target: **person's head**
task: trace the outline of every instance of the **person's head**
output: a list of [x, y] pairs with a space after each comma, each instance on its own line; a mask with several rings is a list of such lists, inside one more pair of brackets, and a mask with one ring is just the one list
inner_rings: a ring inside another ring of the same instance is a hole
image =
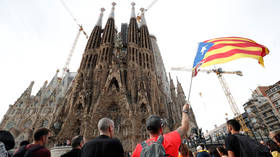
[[227, 121], [227, 126], [228, 132], [232, 134], [237, 133], [239, 133], [241, 126], [237, 120], [233, 119]]
[[23, 146], [30, 144], [29, 143], [29, 141], [25, 140], [23, 141], [21, 141], [19, 145], [20, 147]]
[[186, 144], [182, 143], [179, 148], [179, 152], [181, 153], [183, 157], [187, 157], [189, 153], [189, 152], [188, 148]]
[[51, 135], [51, 131], [49, 129], [45, 128], [39, 128], [39, 129], [35, 131], [34, 136], [34, 141], [42, 145], [43, 146], [45, 146], [48, 142], [48, 140]]
[[200, 151], [204, 149], [200, 146], [197, 146], [196, 150], [197, 150], [198, 153]]
[[262, 139], [260, 142], [260, 144], [265, 145], [265, 143]]
[[220, 156], [227, 155], [228, 155], [226, 149], [223, 147], [217, 147], [216, 149], [220, 155]]
[[15, 141], [13, 135], [8, 131], [4, 130], [0, 130], [0, 142], [2, 142], [5, 146], [6, 150], [8, 150], [13, 149], [15, 145]]
[[72, 143], [71, 141], [72, 144], [71, 144], [72, 148], [81, 149], [84, 143], [83, 138], [83, 136], [76, 136], [72, 139]]
[[273, 140], [268, 140], [266, 143], [266, 144], [269, 148], [271, 152], [276, 151], [278, 151], [280, 154], [280, 149], [278, 145], [277, 146], [277, 142], [276, 144]]
[[270, 131], [269, 134], [269, 138], [273, 140], [275, 135], [276, 135], [276, 132], [274, 131]]
[[146, 124], [147, 131], [148, 131], [150, 135], [158, 135], [162, 133], [162, 122], [161, 117], [160, 117], [156, 115], [152, 115], [148, 117]]
[[114, 133], [114, 124], [113, 120], [112, 120], [108, 118], [103, 118], [99, 120], [98, 125], [98, 129], [101, 135], [106, 135], [110, 137], [113, 137]]

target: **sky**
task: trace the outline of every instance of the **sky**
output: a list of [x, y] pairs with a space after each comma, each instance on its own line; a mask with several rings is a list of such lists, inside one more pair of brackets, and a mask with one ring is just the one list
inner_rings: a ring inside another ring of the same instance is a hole
[[[198, 43], [212, 38], [233, 36], [246, 37], [266, 46], [271, 52], [264, 58], [265, 68], [261, 67], [256, 60], [247, 58], [237, 60], [216, 66], [228, 71], [240, 70], [244, 73], [242, 77], [229, 74], [224, 77], [240, 110], [244, 111], [242, 106], [249, 99], [253, 90], [258, 86], [265, 86], [275, 84], [280, 78], [279, 68], [280, 48], [280, 24], [279, 20], [280, 10], [280, 0], [177, 0], [173, 1], [159, 0], [146, 12], [146, 20], [150, 33], [156, 36], [167, 72], [170, 72], [175, 81], [177, 76], [188, 96], [190, 81], [190, 72], [182, 72], [170, 71], [171, 67], [186, 67], [191, 69], [197, 48]], [[59, 0], [0, 0], [0, 68], [1, 72], [0, 83], [0, 101], [1, 105], [0, 120], [4, 116], [9, 106], [15, 102], [32, 81], [35, 81], [32, 93], [36, 93], [46, 80], [50, 80], [55, 74], [57, 69], [62, 69], [64, 65], [78, 31], [77, 25]], [[229, 114], [230, 119], [233, 115], [221, 86], [215, 74], [206, 74], [201, 72], [193, 80], [192, 88], [190, 96], [190, 102], [195, 113], [198, 124], [204, 131], [213, 129], [215, 124], [219, 125], [225, 122], [225, 113]], [[105, 7], [103, 22], [104, 26], [110, 12], [112, 0], [64, 0], [78, 21], [89, 35], [97, 21], [101, 8]], [[136, 2], [136, 15], [141, 7], [147, 8], [153, 0], [114, 0], [117, 4], [115, 11], [115, 25], [119, 30], [122, 23], [128, 23], [131, 11], [131, 2]], [[82, 34], [79, 39], [69, 67], [71, 71], [77, 71], [87, 40]], [[207, 67], [203, 69], [210, 69], [214, 67]]]

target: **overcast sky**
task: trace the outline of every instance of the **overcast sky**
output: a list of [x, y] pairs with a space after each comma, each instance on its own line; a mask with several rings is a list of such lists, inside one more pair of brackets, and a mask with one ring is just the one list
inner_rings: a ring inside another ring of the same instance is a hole
[[[146, 20], [150, 33], [156, 36], [167, 71], [169, 72], [171, 67], [184, 66], [191, 68], [199, 42], [218, 37], [237, 36], [249, 38], [269, 48], [270, 54], [264, 58], [265, 68], [261, 67], [255, 59], [241, 59], [217, 66], [227, 70], [241, 70], [245, 76], [224, 75], [226, 80], [239, 108], [243, 111], [242, 105], [249, 99], [252, 90], [259, 85], [272, 85], [280, 79], [279, 67], [280, 49], [280, 24], [279, 20], [280, 12], [280, 0], [175, 0], [171, 1], [165, 0], [159, 0], [146, 12]], [[36, 81], [33, 90], [34, 95], [43, 84], [45, 80], [50, 80], [58, 69], [62, 69], [78, 31], [78, 27], [68, 13], [63, 7], [60, 0], [0, 0], [0, 68], [1, 72], [0, 83], [0, 98], [1, 107], [0, 114], [1, 120], [10, 105], [14, 103], [33, 80]], [[232, 113], [216, 75], [200, 73], [194, 79], [190, 101], [196, 115], [199, 126], [205, 130], [213, 129], [215, 124], [222, 124], [225, 120], [225, 112], [231, 119]], [[103, 22], [104, 26], [111, 9], [112, 0], [64, 0], [78, 20], [84, 27], [85, 31], [89, 34], [93, 28], [99, 15], [101, 7], [105, 7]], [[129, 23], [131, 8], [130, 3], [133, 1], [116, 0], [117, 5], [115, 11], [116, 26], [120, 29], [121, 23]], [[70, 65], [70, 71], [77, 71], [83, 51], [87, 41], [83, 35], [81, 35]], [[178, 75], [187, 96], [190, 80], [190, 72], [171, 72], [174, 81]], [[140, 7], [148, 7], [153, 0], [135, 0], [137, 14]], [[202, 97], [198, 96], [201, 91]]]

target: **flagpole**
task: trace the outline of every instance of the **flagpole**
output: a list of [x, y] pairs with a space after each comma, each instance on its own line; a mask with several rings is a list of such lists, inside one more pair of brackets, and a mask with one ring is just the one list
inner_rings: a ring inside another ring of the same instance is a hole
[[188, 105], [190, 103], [189, 100], [192, 87], [193, 73], [192, 71], [191, 74], [191, 78], [189, 90], [187, 100]]

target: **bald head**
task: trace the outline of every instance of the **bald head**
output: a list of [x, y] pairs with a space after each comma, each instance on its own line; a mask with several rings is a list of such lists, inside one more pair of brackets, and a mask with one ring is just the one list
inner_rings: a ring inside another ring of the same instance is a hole
[[103, 133], [104, 133], [108, 132], [110, 127], [114, 128], [114, 123], [111, 119], [107, 118], [103, 118], [99, 120], [98, 125], [98, 130]]

